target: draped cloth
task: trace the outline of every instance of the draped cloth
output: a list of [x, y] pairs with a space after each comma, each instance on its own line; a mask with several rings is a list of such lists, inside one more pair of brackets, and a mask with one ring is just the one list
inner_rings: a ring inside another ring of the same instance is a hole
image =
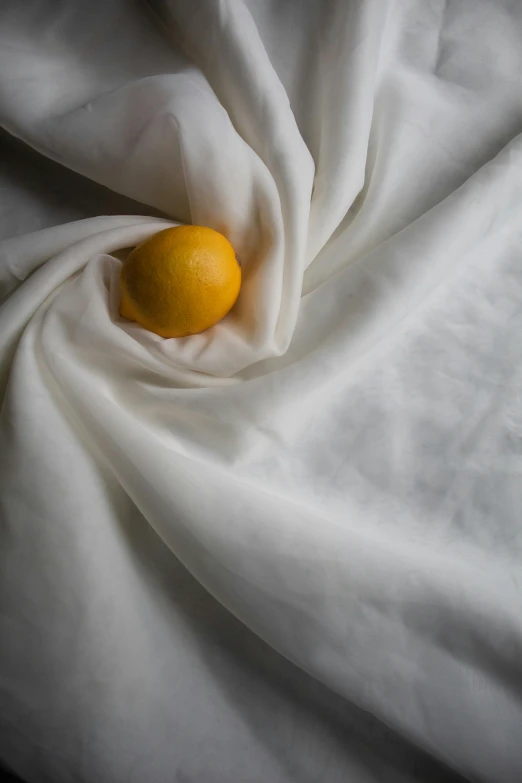
[[[0, 427], [0, 753], [4, 762], [30, 781], [252, 783], [469, 779], [499, 783], [522, 781], [522, 135], [522, 5], [511, 0], [117, 0], [104, 3], [4, 0], [0, 5], [0, 119], [9, 156], [0, 186], [0, 387], [3, 400]], [[181, 223], [211, 226], [227, 235], [242, 261], [244, 277], [239, 302], [225, 321], [197, 336], [167, 341], [119, 317], [119, 270], [126, 251], [163, 228]]]

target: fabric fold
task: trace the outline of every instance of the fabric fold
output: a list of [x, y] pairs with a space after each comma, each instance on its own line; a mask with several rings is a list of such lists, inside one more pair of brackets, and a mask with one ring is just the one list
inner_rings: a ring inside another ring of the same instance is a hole
[[[262, 781], [319, 780], [323, 758], [331, 755], [329, 779], [380, 780], [325, 742], [310, 749], [310, 770], [284, 765], [247, 724], [255, 698], [241, 712], [236, 689], [258, 676], [240, 668], [256, 648], [312, 683], [390, 727], [397, 736], [472, 780], [513, 783], [521, 778], [522, 682], [520, 472], [522, 360], [521, 317], [522, 102], [514, 75], [521, 64], [522, 14], [510, 3], [445, 4], [445, 11], [419, 2], [163, 2], [106, 4], [102, 26], [88, 5], [43, 2], [7, 3], [0, 12], [0, 115], [5, 128], [54, 161], [165, 214], [165, 218], [129, 215], [99, 216], [0, 242], [0, 364], [3, 402], [0, 422], [1, 584], [0, 714], [5, 760], [30, 779], [137, 781]], [[243, 261], [244, 280], [239, 301], [227, 319], [201, 335], [166, 341], [119, 316], [119, 271], [124, 252], [157, 232], [182, 221], [211, 226], [227, 235]], [[283, 758], [297, 758], [323, 723], [277, 702], [298, 742], [284, 741]], [[205, 630], [216, 622], [245, 645], [225, 647]], [[490, 55], [489, 34], [506, 45], [498, 59]]]

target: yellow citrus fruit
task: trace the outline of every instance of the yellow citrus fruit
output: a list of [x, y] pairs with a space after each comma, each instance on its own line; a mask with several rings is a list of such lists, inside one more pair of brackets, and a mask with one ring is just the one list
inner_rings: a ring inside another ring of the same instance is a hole
[[186, 225], [161, 231], [134, 249], [123, 263], [121, 273], [121, 299], [120, 312], [123, 317], [137, 322], [147, 329], [163, 337], [181, 337], [199, 333], [214, 325], [226, 315], [237, 300], [241, 283], [241, 269], [239, 260], [231, 244], [223, 235], [208, 227]]

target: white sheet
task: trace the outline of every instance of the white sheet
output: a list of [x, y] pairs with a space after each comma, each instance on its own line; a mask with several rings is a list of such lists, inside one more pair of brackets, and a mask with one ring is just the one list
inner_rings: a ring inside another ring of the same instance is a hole
[[[4, 1], [0, 7], [0, 114], [3, 127], [50, 159], [146, 206], [143, 216], [110, 214], [55, 226], [43, 203], [26, 207], [47, 229], [6, 239], [0, 247], [2, 415], [2, 523], [1, 706], [3, 759], [30, 780], [270, 781], [440, 779], [440, 767], [418, 768], [414, 750], [390, 760], [386, 736], [376, 742], [380, 760], [360, 751], [357, 722], [371, 735], [371, 721], [342, 702], [369, 712], [409, 742], [471, 779], [501, 783], [522, 780], [521, 462], [522, 410], [522, 91], [522, 5], [510, 1], [313, 0], [113, 2], [102, 4]], [[243, 260], [245, 277], [239, 304], [223, 323], [198, 337], [166, 341], [118, 318], [118, 254], [175, 220], [209, 225], [227, 234]], [[271, 647], [343, 698], [332, 701], [336, 726], [351, 724], [350, 739], [337, 738], [319, 706], [328, 693], [271, 654], [185, 574], [178, 561], [230, 612]], [[260, 696], [269, 660], [285, 675], [268, 677], [270, 696]], [[281, 682], [309, 693], [302, 704]], [[256, 650], [263, 650], [263, 675], [253, 666]], [[85, 214], [103, 214], [92, 202]]]

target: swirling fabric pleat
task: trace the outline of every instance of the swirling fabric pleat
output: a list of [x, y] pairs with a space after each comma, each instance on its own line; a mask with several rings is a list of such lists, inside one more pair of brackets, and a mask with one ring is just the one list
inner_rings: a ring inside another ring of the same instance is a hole
[[[0, 244], [1, 526], [0, 691], [3, 759], [29, 780], [240, 782], [428, 780], [405, 757], [422, 751], [466, 778], [497, 783], [522, 780], [522, 134], [522, 9], [508, 0], [463, 2], [307, 0], [103, 3], [3, 2], [0, 9], [0, 119], [5, 130], [52, 161], [143, 205], [143, 215], [99, 215], [7, 238]], [[211, 226], [227, 235], [243, 261], [244, 281], [238, 305], [222, 323], [199, 336], [166, 341], [120, 318], [118, 278], [122, 254], [157, 231], [182, 221]], [[334, 741], [318, 701], [333, 699], [336, 725], [347, 726], [344, 703], [362, 711], [353, 725], [376, 719], [409, 747], [403, 760], [367, 760], [349, 739]], [[273, 695], [254, 696], [260, 677]], [[285, 688], [308, 694], [300, 704]]]

